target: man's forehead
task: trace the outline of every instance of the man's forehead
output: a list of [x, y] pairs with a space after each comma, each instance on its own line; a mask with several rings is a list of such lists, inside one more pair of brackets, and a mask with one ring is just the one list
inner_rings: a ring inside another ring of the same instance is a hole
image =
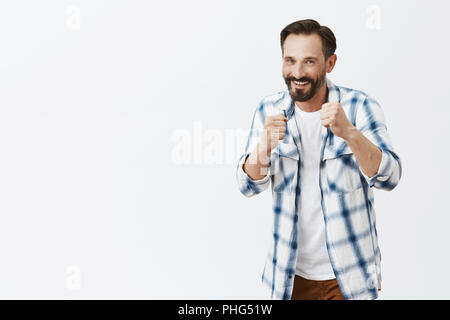
[[298, 35], [294, 34], [290, 34], [285, 40], [283, 45], [284, 51], [284, 57], [288, 56], [301, 58], [308, 57], [314, 57], [319, 58], [322, 54], [322, 43], [321, 38], [317, 34], [305, 35], [302, 34]]

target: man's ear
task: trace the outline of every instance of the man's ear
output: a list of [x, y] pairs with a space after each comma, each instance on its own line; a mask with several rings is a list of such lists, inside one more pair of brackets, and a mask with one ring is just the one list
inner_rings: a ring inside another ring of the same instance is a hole
[[333, 54], [327, 59], [326, 64], [326, 72], [329, 73], [332, 71], [336, 63], [337, 59], [337, 55], [335, 54]]

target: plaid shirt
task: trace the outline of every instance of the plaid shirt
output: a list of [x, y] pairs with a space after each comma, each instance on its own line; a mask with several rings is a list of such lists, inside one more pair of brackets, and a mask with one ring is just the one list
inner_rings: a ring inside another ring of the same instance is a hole
[[[376, 299], [381, 288], [381, 254], [378, 246], [373, 191], [372, 187], [385, 190], [392, 190], [399, 182], [401, 175], [401, 162], [399, 156], [394, 152], [387, 129], [383, 112], [377, 101], [361, 91], [336, 86], [327, 78], [328, 102], [336, 101], [340, 103], [351, 123], [382, 151], [382, 160], [377, 174], [369, 178], [361, 170], [352, 151], [343, 139], [333, 134], [330, 129], [323, 130], [321, 150], [319, 182], [321, 191], [321, 202], [325, 225], [326, 244], [331, 264], [340, 288], [345, 299]], [[294, 117], [295, 105], [287, 90], [263, 98], [254, 115], [246, 146], [237, 166], [237, 179], [240, 192], [247, 197], [254, 196], [267, 189], [271, 181], [273, 208], [272, 238], [261, 279], [271, 299], [291, 299], [297, 258], [298, 236], [298, 211], [301, 188], [300, 169], [302, 154], [300, 146], [301, 136]], [[262, 180], [252, 180], [243, 170], [243, 165], [249, 154], [255, 149], [263, 129], [266, 116], [282, 113], [288, 118], [286, 136], [271, 153], [267, 175]]]

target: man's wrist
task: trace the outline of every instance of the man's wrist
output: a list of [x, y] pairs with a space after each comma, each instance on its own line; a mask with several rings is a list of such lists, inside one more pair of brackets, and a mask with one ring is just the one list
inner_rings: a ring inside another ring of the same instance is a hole
[[259, 165], [263, 167], [268, 167], [269, 165], [270, 155], [272, 153], [268, 151], [266, 147], [264, 147], [264, 145], [260, 143], [258, 143], [257, 148], [257, 156]]
[[359, 138], [360, 132], [356, 127], [352, 125], [347, 131], [346, 135], [343, 137], [342, 137], [347, 144], [349, 145], [357, 139]]

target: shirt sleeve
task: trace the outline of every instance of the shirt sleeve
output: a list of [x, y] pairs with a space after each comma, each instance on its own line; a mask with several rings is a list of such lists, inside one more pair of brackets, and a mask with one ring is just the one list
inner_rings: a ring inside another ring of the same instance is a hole
[[367, 96], [363, 102], [361, 108], [358, 109], [356, 119], [356, 128], [382, 151], [382, 160], [379, 166], [378, 172], [370, 178], [363, 173], [361, 169], [359, 170], [365, 178], [369, 186], [385, 190], [391, 190], [397, 186], [400, 180], [402, 172], [402, 167], [400, 158], [394, 150], [390, 137], [388, 133], [384, 114], [378, 102], [374, 99], [368, 96]]
[[260, 107], [255, 110], [245, 149], [238, 162], [236, 173], [237, 182], [240, 192], [247, 197], [250, 197], [260, 193], [268, 188], [270, 184], [270, 178], [272, 174], [271, 166], [271, 162], [269, 159], [269, 165], [267, 169], [267, 173], [263, 179], [259, 180], [254, 180], [247, 175], [243, 169], [243, 166], [247, 158], [256, 148], [261, 136], [264, 126], [265, 116], [264, 109], [264, 105], [261, 101]]
[[247, 174], [243, 169], [244, 164], [250, 153], [247, 153], [240, 158], [243, 160], [240, 160], [238, 168], [238, 178], [240, 179], [241, 183], [245, 184], [247, 183], [252, 184], [256, 187], [257, 186], [264, 186], [265, 182], [266, 184], [270, 178], [271, 174], [271, 170], [270, 163], [269, 161], [269, 167], [267, 168], [267, 172], [264, 178], [263, 178], [259, 180], [254, 180], [250, 177]]
[[376, 180], [382, 181], [386, 181], [389, 177], [386, 173], [388, 168], [387, 167], [388, 155], [385, 151], [381, 150], [382, 154], [382, 158], [377, 172], [374, 176], [370, 177], [368, 177], [361, 169], [361, 172], [370, 187], [372, 187], [374, 184]]

